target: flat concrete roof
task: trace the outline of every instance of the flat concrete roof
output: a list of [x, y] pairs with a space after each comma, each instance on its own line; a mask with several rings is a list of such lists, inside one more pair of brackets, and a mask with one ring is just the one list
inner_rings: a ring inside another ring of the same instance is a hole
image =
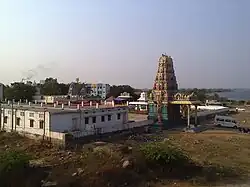
[[[46, 111], [54, 114], [71, 113], [76, 113], [82, 111], [95, 111], [104, 109], [107, 110], [120, 109], [124, 109], [128, 107], [126, 106], [115, 106], [115, 107], [103, 105], [99, 105], [99, 108], [96, 108], [96, 106], [87, 106], [81, 107], [80, 105], [80, 109], [76, 109], [78, 108], [75, 106], [70, 107], [66, 105], [62, 110], [62, 105], [58, 105], [55, 107], [48, 105], [43, 105], [43, 106], [36, 104], [31, 104], [30, 106], [26, 104], [19, 104], [21, 105], [14, 104], [13, 107], [14, 109], [31, 111], [42, 112]], [[11, 109], [13, 105], [3, 104], [2, 103], [1, 108]]]

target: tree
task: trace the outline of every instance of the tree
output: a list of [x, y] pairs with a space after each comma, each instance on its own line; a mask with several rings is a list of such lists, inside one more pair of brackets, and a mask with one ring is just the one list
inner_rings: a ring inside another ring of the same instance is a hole
[[150, 94], [151, 94], [153, 90], [151, 88], [147, 93], [147, 98], [150, 98]]
[[68, 93], [69, 88], [69, 84], [59, 83], [58, 86], [58, 93], [61, 95], [67, 95]]
[[36, 92], [36, 88], [32, 85], [31, 84], [27, 84], [16, 82], [14, 83], [13, 83], [9, 86], [7, 86], [5, 87], [4, 92], [5, 98], [9, 100], [13, 100], [13, 99], [17, 101], [21, 99], [22, 100], [27, 100], [31, 101], [33, 96], [34, 96]]
[[111, 86], [109, 94], [107, 94], [107, 98], [111, 96], [116, 97], [118, 97], [121, 93], [125, 92], [129, 93], [133, 100], [137, 100], [139, 97], [139, 96], [135, 94], [135, 89], [128, 85], [120, 85], [116, 86], [115, 85]]
[[46, 78], [45, 83], [41, 85], [41, 94], [46, 95], [58, 95], [60, 94], [59, 85], [57, 81], [57, 79], [51, 78]]

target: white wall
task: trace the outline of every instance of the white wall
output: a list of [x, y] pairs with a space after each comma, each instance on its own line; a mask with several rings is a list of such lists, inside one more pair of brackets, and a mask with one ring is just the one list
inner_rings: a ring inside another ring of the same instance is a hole
[[[119, 108], [94, 109], [86, 111], [76, 112], [70, 112], [65, 111], [60, 113], [55, 113], [40, 111], [36, 109], [24, 110], [18, 108], [16, 109], [7, 108], [3, 109], [1, 121], [1, 129], [8, 131], [14, 131], [32, 134], [37, 135], [43, 135], [54, 138], [59, 139], [63, 139], [61, 133], [68, 131], [69, 132], [76, 132], [76, 131], [84, 133], [88, 135], [97, 133], [97, 128], [99, 133], [104, 133], [127, 129], [129, 127], [125, 126], [128, 121], [128, 108], [124, 107]], [[30, 125], [30, 120], [34, 120], [34, 125], [32, 128]], [[39, 123], [41, 120], [44, 121], [42, 129]], [[7, 121], [8, 122], [4, 123], [4, 117], [7, 117]], [[93, 117], [96, 117], [96, 122], [93, 122]], [[88, 123], [85, 123], [85, 118], [88, 118]], [[75, 126], [73, 120], [73, 119], [77, 120]], [[17, 119], [21, 120], [18, 126]], [[112, 117], [108, 121], [109, 116], [109, 114]], [[120, 119], [118, 119], [118, 114], [120, 114]], [[104, 116], [104, 121], [102, 121], [102, 116]], [[60, 134], [52, 133], [54, 132], [58, 132]], [[13, 123], [11, 122], [13, 117]], [[33, 114], [32, 116], [29, 114]]]
[[[128, 119], [128, 112], [127, 108], [120, 108], [120, 110], [116, 108], [112, 108], [114, 109], [100, 109], [89, 111], [84, 111], [80, 112], [72, 113], [51, 114], [51, 127], [52, 131], [58, 132], [71, 131], [82, 131], [95, 132], [95, 128], [100, 128], [102, 133], [110, 132], [124, 129], [124, 124], [127, 123]], [[93, 123], [93, 117], [96, 117], [96, 123]], [[88, 124], [85, 123], [85, 118], [88, 118]], [[109, 114], [111, 116], [111, 120], [109, 122], [108, 118]], [[102, 117], [103, 115], [105, 119], [103, 123], [102, 121]], [[117, 114], [120, 114], [120, 119], [117, 118]], [[76, 123], [74, 126], [73, 122], [74, 118]]]
[[[13, 131], [32, 133], [30, 134], [45, 135], [43, 134], [48, 135], [49, 133], [49, 112], [28, 111], [27, 111], [19, 109], [12, 109], [14, 110], [7, 108], [9, 109], [3, 109], [2, 113], [1, 124], [1, 129], [3, 129], [8, 131], [15, 130]], [[34, 125], [32, 128], [30, 125], [30, 120], [34, 120]], [[44, 121], [43, 124], [43, 128], [40, 128], [40, 121]], [[7, 123], [4, 123], [4, 117], [7, 117]], [[17, 123], [18, 117], [20, 120], [20, 124]], [[34, 114], [34, 116], [30, 116], [30, 112]], [[13, 124], [12, 121], [12, 117], [13, 119]]]

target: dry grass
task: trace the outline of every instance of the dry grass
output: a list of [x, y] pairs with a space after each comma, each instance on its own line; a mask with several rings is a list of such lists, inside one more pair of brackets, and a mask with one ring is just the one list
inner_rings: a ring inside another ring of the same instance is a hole
[[[139, 187], [150, 186], [154, 187], [177, 186], [189, 187], [190, 186], [209, 186], [219, 184], [238, 182], [238, 180], [246, 178], [250, 172], [250, 135], [220, 130], [212, 130], [201, 133], [193, 134], [166, 131], [165, 135], [169, 140], [164, 143], [170, 142], [183, 149], [197, 165], [202, 166], [201, 170], [187, 168], [179, 172], [183, 175], [172, 176], [167, 174], [164, 168], [151, 170], [146, 166], [142, 159], [136, 155], [138, 142], [128, 141], [124, 141], [123, 145], [115, 143], [110, 143], [98, 148], [91, 144], [85, 145], [83, 149], [72, 151], [64, 151], [53, 148], [47, 145], [41, 146], [40, 142], [35, 142], [25, 138], [16, 135], [4, 134], [0, 134], [0, 152], [9, 149], [19, 149], [24, 150], [38, 159], [42, 159], [45, 165], [51, 165], [51, 173], [47, 179], [58, 182], [58, 186], [91, 186], [96, 187], [103, 186], [120, 187], [118, 186]], [[133, 167], [129, 169], [124, 169], [121, 167], [122, 163], [122, 159], [131, 157], [133, 161]], [[80, 175], [74, 176], [71, 175], [76, 172], [79, 167], [85, 171]], [[123, 151], [128, 144], [133, 147], [132, 153]], [[141, 167], [144, 169], [139, 169]]]
[[206, 162], [216, 164], [218, 164], [229, 167], [233, 167], [242, 169], [247, 172], [250, 171], [250, 157], [249, 159], [250, 151], [250, 135], [242, 134], [235, 132], [222, 131], [216, 130], [218, 131], [207, 131], [202, 133], [196, 134], [188, 134], [184, 133], [176, 134], [171, 135], [170, 138], [176, 145], [184, 148], [192, 157], [194, 159], [199, 162]]

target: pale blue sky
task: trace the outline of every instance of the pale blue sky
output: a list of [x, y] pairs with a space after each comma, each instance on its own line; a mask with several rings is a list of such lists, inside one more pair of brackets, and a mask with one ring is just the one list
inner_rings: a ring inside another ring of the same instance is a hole
[[173, 57], [179, 87], [250, 87], [250, 0], [0, 0], [0, 82], [7, 83], [20, 80], [27, 70], [33, 69], [38, 73], [34, 78], [38, 80], [48, 76], [58, 77], [60, 81], [70, 82], [78, 76], [81, 81], [92, 82], [101, 82], [113, 84], [128, 84], [142, 88], [152, 88], [159, 56], [164, 52]]

